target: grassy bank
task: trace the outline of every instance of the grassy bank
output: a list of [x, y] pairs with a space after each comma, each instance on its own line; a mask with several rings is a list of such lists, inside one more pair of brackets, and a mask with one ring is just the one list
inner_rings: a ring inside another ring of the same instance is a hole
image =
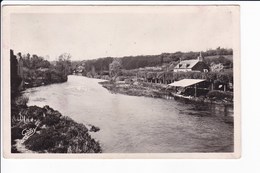
[[88, 129], [84, 124], [80, 124], [68, 117], [61, 115], [61, 113], [53, 109], [48, 106], [44, 106], [43, 108], [36, 106], [26, 106], [27, 99], [23, 97], [19, 97], [14, 101], [12, 101], [12, 107], [11, 136], [12, 152], [15, 153], [26, 152], [49, 153], [101, 153], [102, 151], [99, 143], [91, 137], [90, 132], [99, 130], [100, 129], [91, 125]]
[[164, 90], [164, 88], [158, 85], [159, 86], [155, 86], [155, 84], [153, 87], [147, 84], [145, 85], [144, 83], [142, 84], [135, 85], [133, 84], [117, 83], [109, 81], [105, 81], [103, 82], [99, 82], [103, 87], [107, 89], [113, 93], [118, 93], [127, 95], [138, 96], [143, 96], [157, 98], [162, 98], [160, 97], [164, 94], [167, 94], [168, 92]]

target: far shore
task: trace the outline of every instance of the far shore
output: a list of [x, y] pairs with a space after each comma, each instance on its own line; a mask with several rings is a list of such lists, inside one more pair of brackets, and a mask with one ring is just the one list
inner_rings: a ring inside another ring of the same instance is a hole
[[105, 88], [113, 93], [117, 93], [127, 95], [136, 96], [140, 96], [156, 98], [171, 99], [178, 99], [188, 101], [195, 103], [219, 104], [222, 105], [233, 105], [233, 102], [228, 100], [220, 100], [212, 99], [205, 97], [188, 97], [190, 98], [180, 97], [174, 95], [168, 90], [167, 89], [165, 85], [148, 83], [143, 82], [137, 83], [139, 84], [127, 83], [113, 82], [109, 80], [101, 82], [98, 83], [103, 86]]

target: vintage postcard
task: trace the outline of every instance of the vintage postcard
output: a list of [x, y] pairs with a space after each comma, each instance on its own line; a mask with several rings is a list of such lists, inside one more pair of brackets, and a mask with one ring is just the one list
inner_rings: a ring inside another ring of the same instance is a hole
[[142, 159], [197, 158], [239, 158], [241, 149], [240, 114], [240, 7], [235, 5], [93, 5], [2, 5], [2, 77], [3, 81], [2, 86], [3, 105], [2, 109], [3, 131], [3, 149], [5, 158], [138, 158]]

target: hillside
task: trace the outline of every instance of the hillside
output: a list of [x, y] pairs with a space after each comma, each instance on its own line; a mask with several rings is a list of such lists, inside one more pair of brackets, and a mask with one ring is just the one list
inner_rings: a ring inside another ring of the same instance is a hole
[[[232, 61], [233, 63], [233, 55], [221, 55], [222, 56], [228, 60]], [[220, 55], [213, 55], [214, 56], [209, 56], [203, 57], [206, 59], [215, 59], [220, 57]]]
[[[178, 62], [180, 59], [185, 60], [191, 59], [195, 59], [199, 56], [200, 52], [194, 52], [190, 51], [192, 52], [183, 52], [167, 53], [163, 53], [159, 55], [140, 55], [136, 56], [114, 57], [108, 57], [91, 60], [77, 61], [71, 63], [74, 64], [74, 67], [78, 65], [84, 64], [84, 68], [85, 68], [84, 72], [86, 73], [95, 71], [94, 72], [99, 74], [103, 72], [104, 71], [108, 71], [109, 69], [109, 64], [114, 60], [112, 59], [117, 58], [121, 60], [122, 64], [122, 68], [128, 70], [141, 68], [146, 67], [162, 66], [163, 64], [167, 64], [171, 62]], [[205, 59], [209, 65], [211, 61], [216, 62], [220, 62], [224, 61], [226, 63], [232, 63], [233, 61], [233, 50], [231, 49], [218, 48], [214, 50], [208, 50], [204, 52], [201, 52], [203, 57], [207, 57]]]

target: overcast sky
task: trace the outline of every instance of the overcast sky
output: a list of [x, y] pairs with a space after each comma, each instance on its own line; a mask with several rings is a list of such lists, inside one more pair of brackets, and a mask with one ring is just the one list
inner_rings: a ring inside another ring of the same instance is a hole
[[119, 57], [131, 55], [149, 55], [160, 54], [164, 52], [172, 53], [178, 51], [204, 51], [208, 49], [214, 49], [219, 46], [226, 48], [232, 48], [232, 30], [234, 29], [232, 23], [232, 13], [228, 8], [216, 7], [166, 7], [149, 7], [149, 10], [145, 11], [145, 7], [134, 7], [123, 9], [123, 7], [115, 7], [120, 10], [109, 11], [99, 8], [92, 7], [91, 9], [85, 8], [78, 10], [74, 8], [73, 11], [52, 13], [56, 10], [49, 12], [39, 11], [31, 13], [17, 13], [11, 15], [11, 47], [16, 52], [28, 53], [43, 56], [49, 55], [50, 60], [56, 59], [60, 54], [66, 52], [72, 54], [72, 60], [76, 60], [91, 59], [110, 56], [115, 57]]

